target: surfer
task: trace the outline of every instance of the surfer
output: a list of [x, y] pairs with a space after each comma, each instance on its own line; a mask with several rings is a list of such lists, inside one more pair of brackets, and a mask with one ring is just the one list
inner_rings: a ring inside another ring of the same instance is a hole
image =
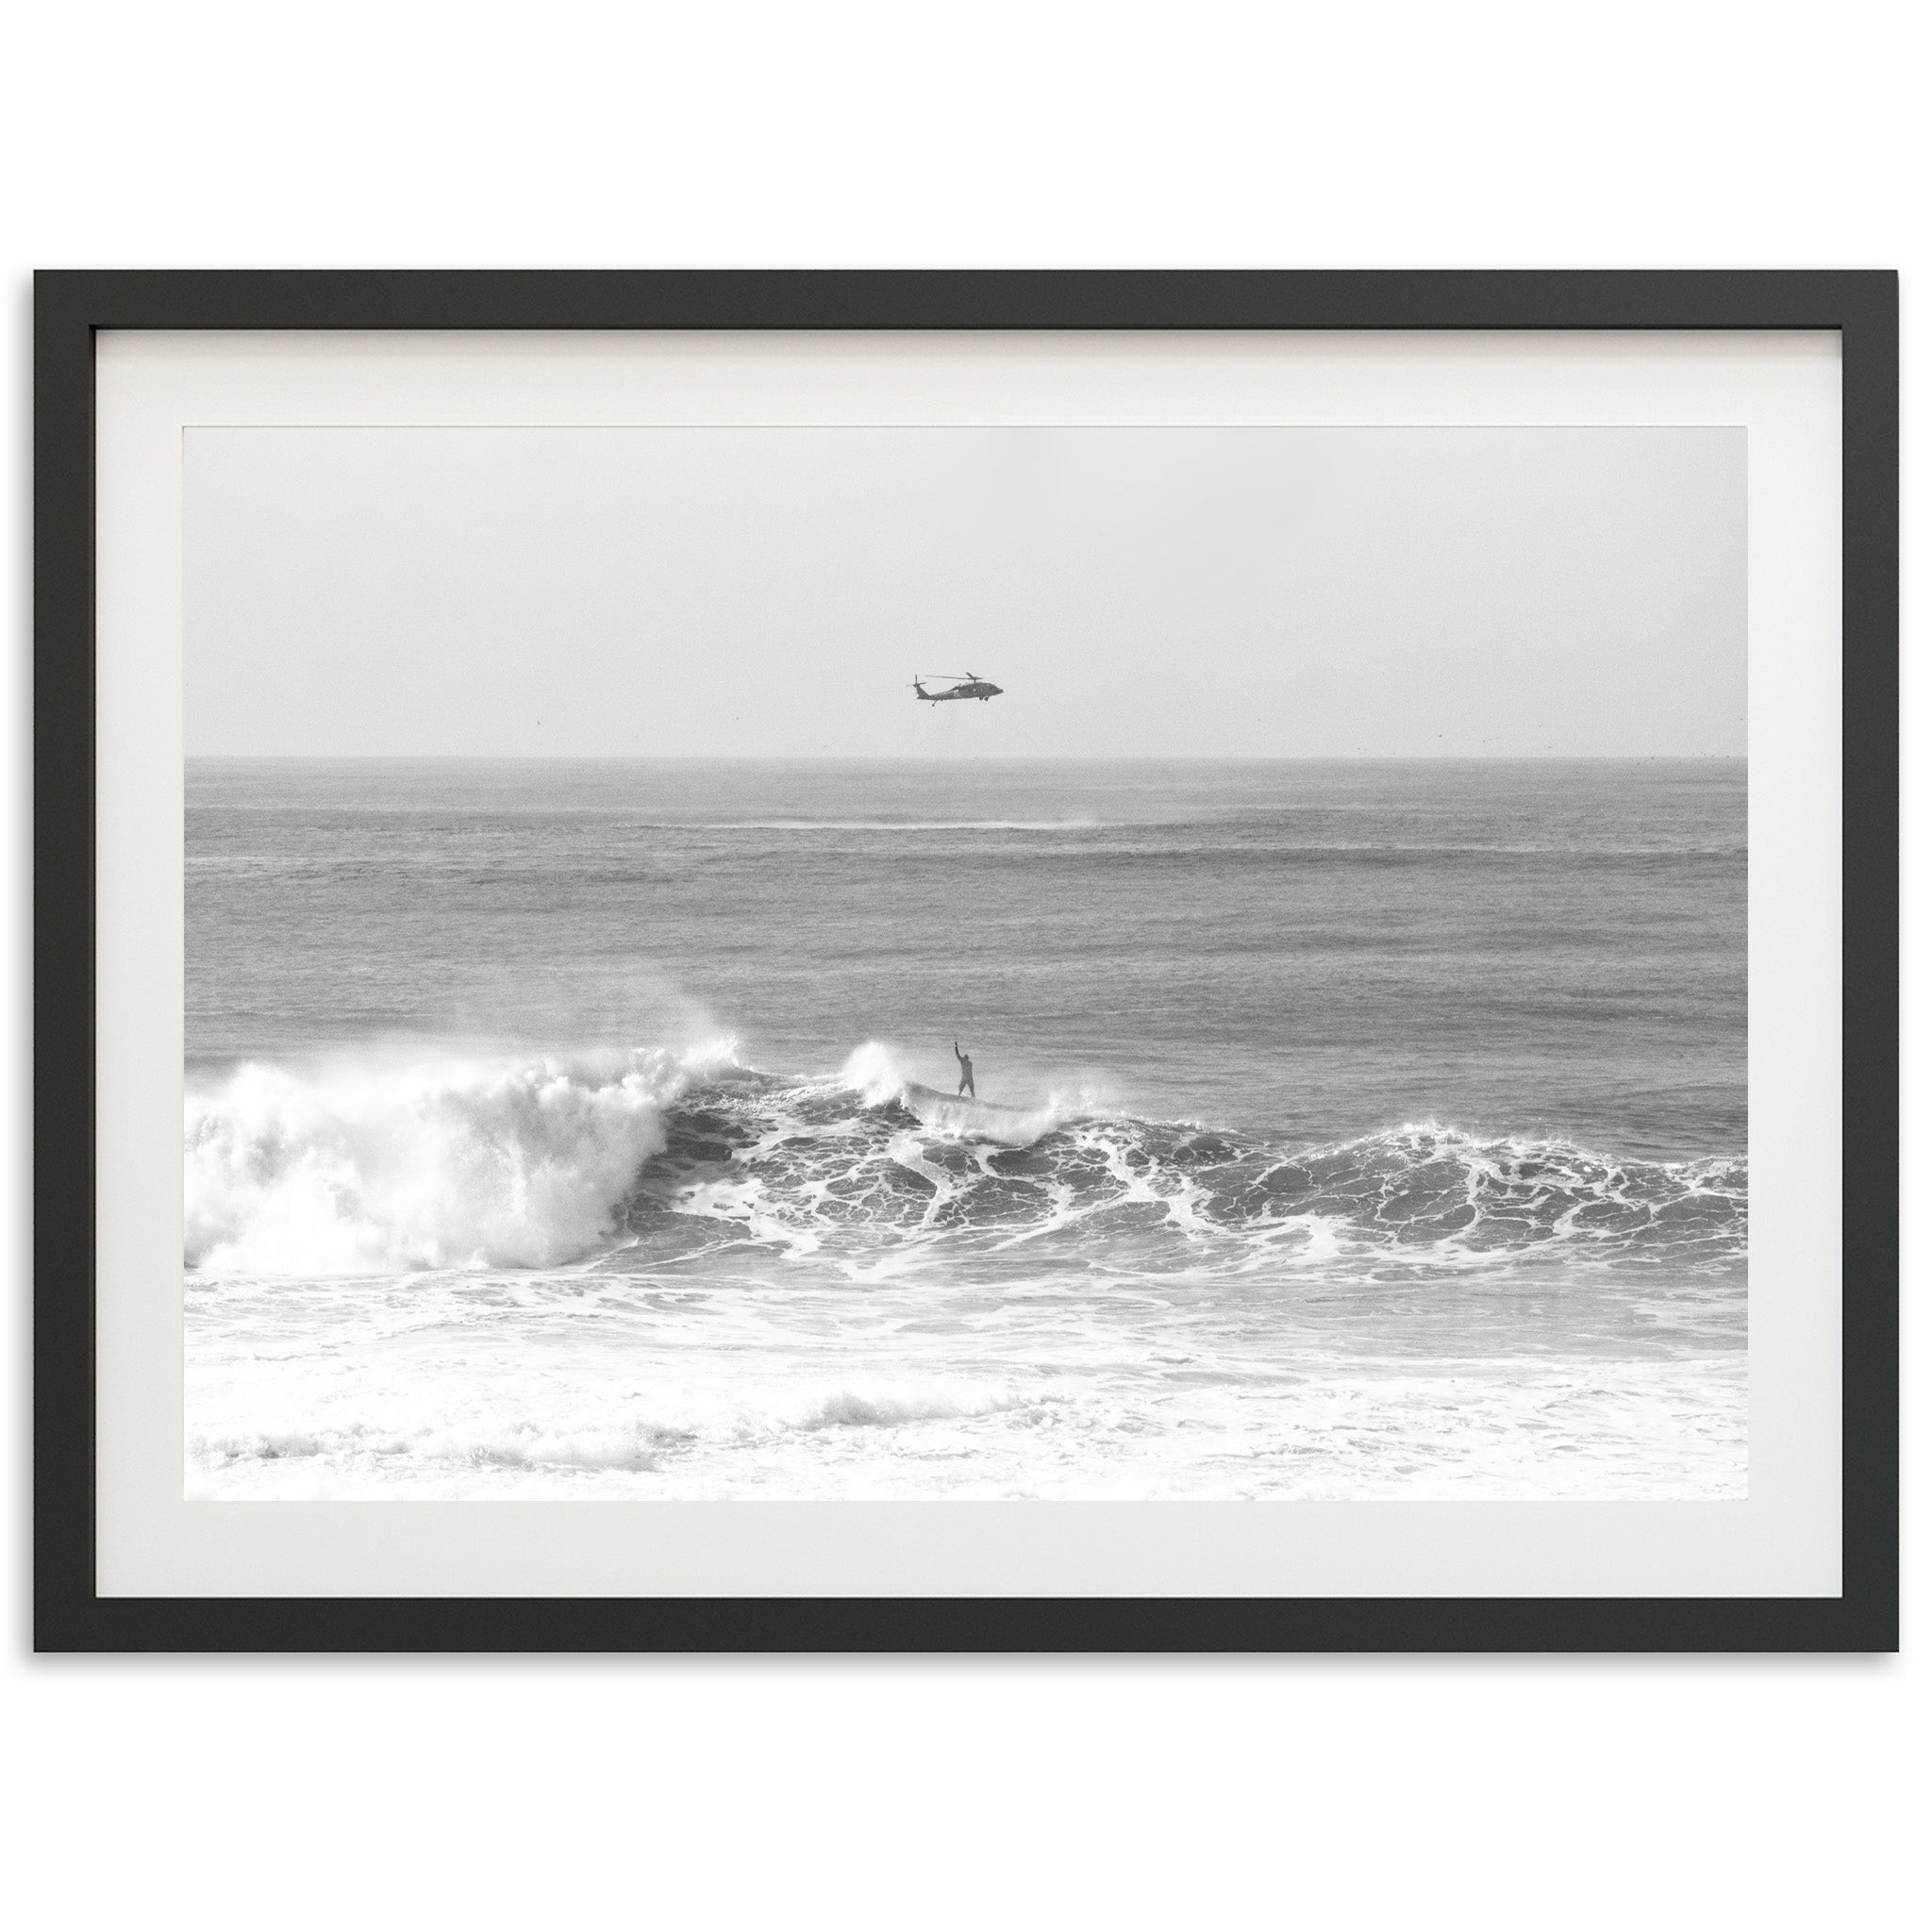
[[960, 1077], [958, 1094], [976, 1097], [971, 1058], [962, 1054], [956, 1040], [953, 1048], [960, 1068]]

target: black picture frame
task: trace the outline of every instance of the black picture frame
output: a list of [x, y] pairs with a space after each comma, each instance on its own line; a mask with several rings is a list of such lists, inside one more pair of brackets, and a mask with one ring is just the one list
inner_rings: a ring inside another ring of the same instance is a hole
[[[35, 921], [34, 1644], [41, 1651], [1883, 1651], [1898, 1645], [1898, 289], [1892, 272], [55, 272], [35, 277]], [[94, 347], [97, 332], [120, 328], [201, 330], [1826, 330], [1840, 333], [1842, 355], [1843, 1039], [1842, 1594], [1835, 1598], [102, 1598], [95, 1593]]]

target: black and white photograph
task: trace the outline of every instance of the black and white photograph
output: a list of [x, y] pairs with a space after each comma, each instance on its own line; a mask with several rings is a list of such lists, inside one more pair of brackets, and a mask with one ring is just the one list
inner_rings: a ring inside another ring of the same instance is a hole
[[1682, 1932], [1907, 1926], [1924, 1916], [1928, 1593], [1909, 1588], [1932, 1324], [1899, 1320], [1927, 1239], [1898, 1190], [1924, 1168], [1932, 691], [1900, 591], [1927, 581], [1932, 519], [1899, 512], [1932, 428], [1922, 27], [1904, 8], [1267, 6], [105, 6], [9, 19], [10, 492], [11, 724], [12, 1121], [0, 1175], [14, 1238], [13, 1641], [0, 1674], [12, 1921], [67, 1932], [188, 1914], [197, 1932], [915, 1924], [920, 1932], [1305, 1926], [1311, 1932]]
[[1715, 427], [194, 427], [186, 434], [185, 1494], [193, 1499], [1740, 1500], [1749, 1495], [1745, 436]]

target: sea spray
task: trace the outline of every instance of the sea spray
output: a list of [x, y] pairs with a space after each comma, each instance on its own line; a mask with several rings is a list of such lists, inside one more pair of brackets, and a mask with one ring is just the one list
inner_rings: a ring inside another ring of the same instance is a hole
[[641, 1166], [663, 1147], [662, 1107], [690, 1078], [688, 1064], [661, 1052], [636, 1052], [509, 1062], [450, 1059], [410, 1067], [340, 1065], [313, 1074], [259, 1064], [245, 1065], [216, 1089], [189, 1094], [185, 1108], [185, 1261], [203, 1272], [305, 1275], [492, 1266], [549, 1267], [579, 1257], [608, 1233]]

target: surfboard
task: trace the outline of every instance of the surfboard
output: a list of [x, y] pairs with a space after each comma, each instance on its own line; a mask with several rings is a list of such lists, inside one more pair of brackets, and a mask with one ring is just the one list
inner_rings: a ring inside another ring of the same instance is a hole
[[917, 1079], [907, 1082], [907, 1099], [941, 1099], [951, 1108], [981, 1108], [990, 1113], [1025, 1113], [1024, 1108], [1011, 1108], [997, 1099], [979, 1099], [978, 1093], [948, 1093], [938, 1088], [922, 1087]]
[[949, 1093], [914, 1082], [907, 1082], [903, 1090], [908, 1103], [915, 1105], [940, 1105], [945, 1108], [991, 1115], [1016, 1117], [1039, 1110], [982, 1100], [973, 1095]]

